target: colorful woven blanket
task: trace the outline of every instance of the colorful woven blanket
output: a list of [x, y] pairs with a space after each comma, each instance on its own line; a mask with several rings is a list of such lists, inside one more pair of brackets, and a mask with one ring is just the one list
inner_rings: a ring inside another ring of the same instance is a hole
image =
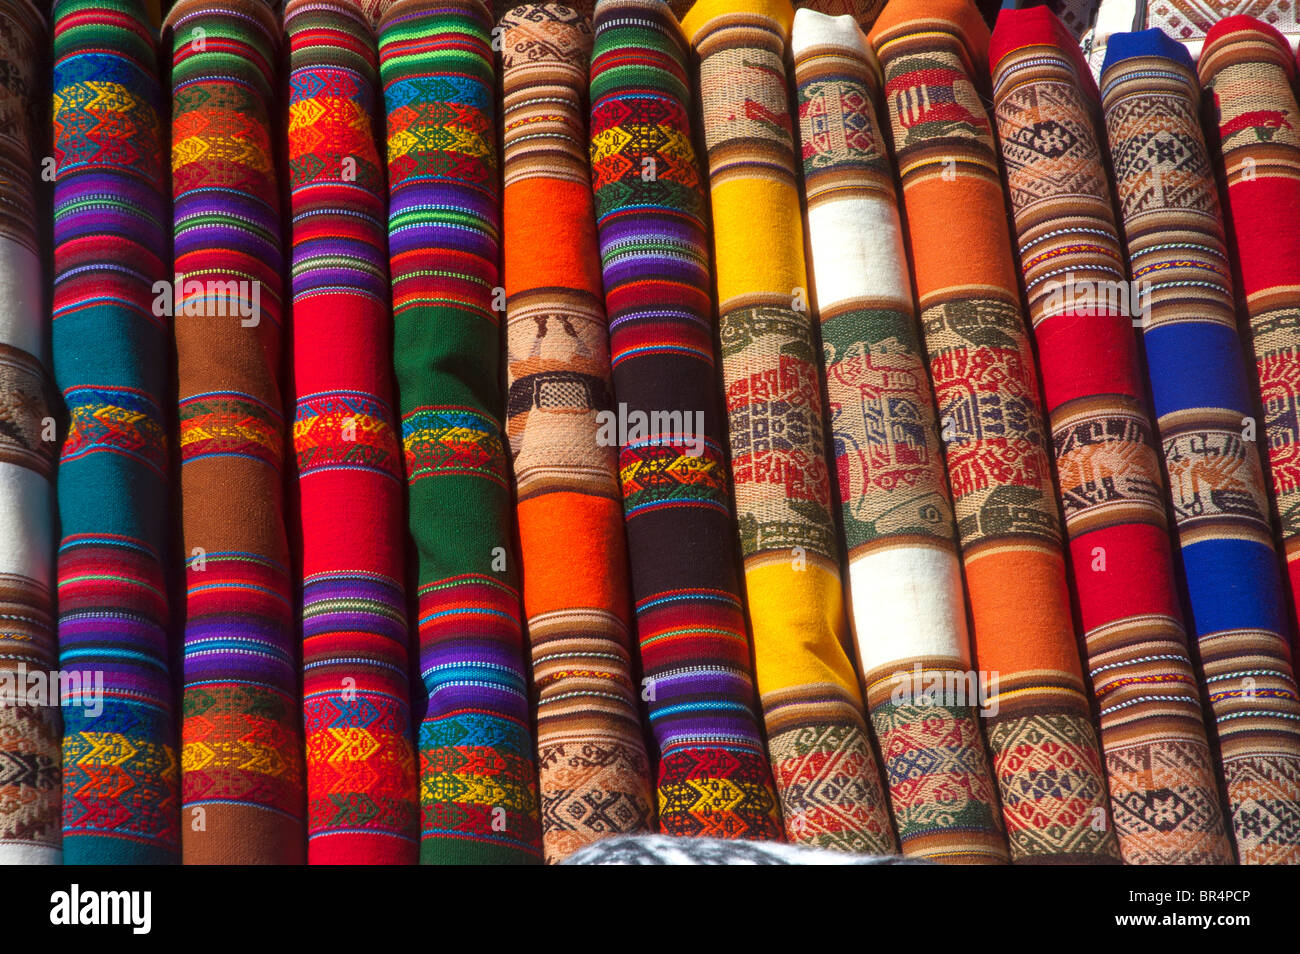
[[400, 0], [385, 13], [380, 30], [380, 66], [388, 117], [389, 231], [395, 330], [394, 347], [412, 534], [418, 554], [418, 619], [420, 671], [425, 697], [418, 742], [420, 754], [421, 863], [529, 863], [541, 860], [536, 776], [515, 555], [512, 550], [506, 453], [501, 434], [502, 403], [499, 380], [504, 291], [499, 284], [500, 192], [495, 131], [495, 86], [489, 14], [481, 0]]
[[1079, 660], [1065, 574], [1060, 524], [1032, 349], [1023, 319], [993, 130], [973, 81], [987, 75], [988, 31], [970, 0], [894, 0], [878, 20], [871, 38], [881, 61], [905, 203], [925, 340], [938, 406], [969, 599], [985, 726], [1013, 861], [1100, 863], [1118, 860], [1116, 841], [1106, 818], [1106, 788]]
[[525, 607], [536, 690], [540, 803], [546, 861], [556, 862], [600, 837], [649, 830], [655, 816], [649, 765], [639, 717], [639, 688], [632, 678], [627, 560], [616, 438], [600, 425], [618, 416], [612, 406], [609, 350], [589, 167], [586, 94], [593, 37], [588, 19], [568, 6], [547, 3], [518, 6], [502, 18], [504, 146], [504, 286], [507, 294], [508, 432], [514, 464]]
[[1055, 449], [1058, 488], [1070, 544], [1072, 578], [1078, 601], [1110, 790], [1110, 808], [1124, 861], [1139, 864], [1224, 864], [1231, 857], [1174, 578], [1159, 459], [1132, 327], [1144, 304], [1130, 286], [1114, 219], [1099, 126], [1099, 96], [1073, 39], [1048, 9], [1003, 11], [993, 32], [991, 56], [995, 110]]
[[261, 0], [179, 0], [165, 21], [172, 43], [172, 169], [175, 271], [175, 327], [178, 377], [183, 541], [187, 584], [182, 743], [182, 838], [185, 863], [300, 863], [304, 856], [302, 739], [288, 549], [282, 510], [284, 426], [279, 378], [282, 343], [280, 194], [274, 156], [279, 26]]
[[1236, 270], [1249, 319], [1248, 338], [1263, 415], [1256, 437], [1267, 450], [1267, 472], [1272, 482], [1274, 515], [1280, 526], [1287, 567], [1292, 615], [1293, 663], [1300, 650], [1300, 478], [1300, 284], [1300, 134], [1300, 112], [1292, 87], [1297, 67], [1286, 39], [1275, 29], [1251, 17], [1228, 17], [1210, 29], [1198, 66], [1200, 78], [1212, 100], [1212, 116], [1219, 134], [1214, 150], [1222, 160], [1227, 201], [1224, 211]]
[[295, 418], [293, 427], [301, 548], [303, 675], [309, 863], [414, 863], [418, 855], [416, 775], [409, 700], [408, 631], [404, 582], [403, 475], [391, 392], [389, 290], [386, 250], [387, 189], [372, 122], [379, 101], [376, 36], [351, 0], [290, 0], [283, 20], [289, 47], [288, 163], [293, 245], [291, 268]]
[[730, 429], [730, 451], [757, 676], [777, 789], [782, 799], [787, 836], [794, 841], [861, 853], [890, 853], [895, 845], [876, 762], [867, 733], [858, 679], [846, 649], [848, 636], [827, 464], [814, 321], [808, 296], [793, 133], [783, 58], [794, 15], [788, 0], [700, 0], [683, 23], [700, 62], [700, 90], [712, 196], [723, 378]]
[[62, 540], [58, 559], [60, 668], [81, 675], [63, 705], [63, 802], [64, 860], [69, 863], [172, 863], [180, 856], [179, 772], [171, 660], [169, 477], [167, 417], [170, 322], [153, 303], [171, 275], [155, 27], [141, 0], [60, 0], [54, 7], [53, 121], [55, 138], [53, 365], [70, 421], [61, 454], [58, 483]]
[[783, 828], [754, 707], [753, 676], [736, 571], [735, 545], [717, 392], [705, 202], [692, 136], [688, 51], [675, 18], [663, 0], [600, 0], [595, 10], [591, 89], [590, 158], [610, 337], [620, 472], [645, 703], [659, 758], [657, 786], [660, 829], [666, 834], [779, 840]]
[[58, 435], [51, 415], [43, 231], [40, 227], [38, 175], [48, 148], [41, 91], [48, 38], [45, 19], [29, 0], [11, 0], [0, 11], [0, 141], [0, 405], [0, 580], [0, 716], [0, 863], [58, 863], [60, 859], [60, 732], [57, 684], [51, 692], [51, 674], [56, 658], [53, 597], [54, 568], [53, 485]]
[[1300, 862], [1300, 706], [1286, 639], [1281, 577], [1272, 540], [1266, 489], [1258, 451], [1246, 363], [1236, 326], [1231, 279], [1216, 187], [1199, 120], [1200, 92], [1191, 58], [1185, 48], [1155, 29], [1111, 37], [1101, 84], [1106, 123], [1133, 279], [1150, 285], [1143, 335], [1155, 411], [1163, 448], [1202, 675], [1216, 726], [1238, 856], [1243, 863]]
[[[960, 724], [921, 700], [894, 696], [896, 682], [933, 657], [957, 661], [968, 670], [970, 653], [955, 532], [932, 397], [919, 336], [890, 159], [873, 104], [880, 87], [879, 68], [862, 32], [852, 19], [801, 10], [795, 14], [792, 39], [811, 268], [820, 326], [840, 515], [848, 551], [849, 602], [858, 658], [884, 760], [894, 820], [906, 854], [935, 858], [962, 858], [986, 852], [1005, 858], [983, 743], [967, 713]], [[934, 717], [940, 712], [946, 727], [961, 726], [957, 740], [942, 744]], [[953, 826], [936, 824], [936, 818], [962, 819]]]

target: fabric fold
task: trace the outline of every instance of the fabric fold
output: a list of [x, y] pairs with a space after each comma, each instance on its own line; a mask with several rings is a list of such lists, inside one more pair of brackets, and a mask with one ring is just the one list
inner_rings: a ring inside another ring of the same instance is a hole
[[1281, 575], [1270, 526], [1268, 497], [1256, 439], [1246, 439], [1254, 424], [1246, 361], [1237, 329], [1231, 277], [1218, 195], [1200, 122], [1200, 92], [1192, 59], [1183, 46], [1155, 29], [1111, 36], [1100, 84], [1132, 279], [1146, 284], [1150, 310], [1143, 317], [1143, 341], [1180, 547], [1192, 626], [1197, 638], [1202, 680], [1214, 720], [1239, 861], [1245, 864], [1297, 862], [1300, 848], [1294, 836], [1300, 821], [1300, 705], [1286, 638]]
[[283, 508], [284, 418], [279, 376], [283, 343], [280, 200], [275, 153], [280, 25], [261, 0], [178, 0], [163, 26], [171, 42], [174, 321], [179, 398], [181, 514], [186, 586], [182, 713], [182, 852], [184, 863], [297, 864], [304, 858], [302, 729], [288, 547]]
[[60, 0], [54, 7], [53, 121], [55, 134], [53, 352], [54, 373], [69, 418], [59, 466], [58, 628], [61, 670], [80, 675], [63, 699], [63, 859], [70, 864], [161, 864], [179, 860], [179, 767], [173, 694], [169, 557], [173, 556], [169, 515], [170, 478], [168, 428], [170, 323], [154, 302], [169, 280], [170, 253], [156, 26], [142, 0]]
[[615, 429], [642, 679], [641, 692], [658, 755], [657, 796], [660, 831], [670, 835], [782, 840], [780, 810], [755, 710], [754, 679], [736, 569], [736, 553], [717, 387], [706, 204], [693, 141], [689, 51], [672, 11], [663, 0], [600, 0], [595, 9], [591, 85], [590, 160], [610, 342], [614, 396], [622, 420]]
[[380, 67], [387, 113], [387, 156], [390, 194], [389, 227], [395, 363], [409, 500], [409, 526], [417, 554], [419, 662], [424, 695], [419, 738], [422, 863], [538, 863], [541, 859], [536, 766], [531, 726], [516, 557], [512, 548], [508, 467], [502, 433], [500, 312], [505, 305], [499, 272], [501, 209], [490, 13], [480, 0], [400, 0], [387, 10], [380, 24]]
[[1107, 816], [1106, 785], [1079, 658], [1064, 561], [1064, 550], [1034, 356], [1023, 315], [993, 129], [975, 84], [986, 82], [989, 32], [970, 0], [892, 0], [870, 36], [882, 66], [896, 158], [901, 178], [925, 342], [937, 403], [969, 602], [982, 715], [1013, 861], [1020, 863], [1112, 863], [1119, 858]]
[[1040, 364], [1057, 465], [1057, 479], [1110, 791], [1110, 808], [1123, 859], [1130, 864], [1227, 864], [1232, 860], [1176, 586], [1163, 495], [1163, 477], [1132, 326], [1141, 319], [1142, 300], [1129, 282], [1114, 216], [1100, 125], [1100, 99], [1090, 73], [1069, 32], [1046, 7], [1001, 12], [992, 36], [991, 62], [996, 120], [1020, 249], [1020, 262]]
[[293, 436], [298, 503], [307, 813], [307, 861], [312, 864], [413, 864], [418, 856], [416, 778], [409, 695], [409, 643], [404, 576], [404, 483], [391, 390], [391, 333], [386, 245], [387, 187], [375, 136], [379, 102], [377, 36], [351, 0], [290, 0], [283, 21], [289, 52], [288, 160], [292, 234], [291, 269], [294, 421]]
[[42, 215], [37, 178], [49, 149], [42, 90], [48, 89], [44, 76], [48, 38], [46, 19], [29, 0], [13, 0], [0, 7], [0, 85], [0, 396], [5, 424], [0, 430], [0, 630], [0, 863], [57, 864], [61, 862], [61, 800], [59, 687], [56, 679], [54, 479], [57, 449], [47, 326], [43, 231], [37, 225]]
[[866, 728], [860, 685], [846, 647], [849, 639], [825, 445], [825, 425], [814, 319], [809, 299], [793, 129], [784, 59], [794, 13], [788, 0], [700, 0], [682, 23], [699, 63], [699, 85], [710, 181], [723, 378], [729, 427], [730, 454], [757, 679], [775, 780], [782, 802], [786, 832], [791, 841], [861, 853], [891, 853], [895, 845], [875, 757]]

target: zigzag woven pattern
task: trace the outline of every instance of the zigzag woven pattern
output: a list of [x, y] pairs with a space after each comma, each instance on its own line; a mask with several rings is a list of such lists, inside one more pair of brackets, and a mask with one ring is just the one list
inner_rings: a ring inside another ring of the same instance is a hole
[[1191, 59], [1184, 48], [1156, 30], [1111, 36], [1101, 83], [1107, 130], [1133, 278], [1150, 283], [1150, 312], [1144, 323], [1143, 337], [1202, 672], [1217, 731], [1237, 852], [1242, 864], [1300, 862], [1300, 703], [1286, 641], [1281, 579], [1269, 521], [1267, 493], [1256, 442], [1246, 439], [1252, 404], [1245, 360], [1236, 325], [1231, 279], [1218, 197], [1198, 114], [1200, 93]]
[[[70, 417], [58, 475], [62, 538], [58, 561], [60, 669], [83, 673], [81, 689], [63, 700], [63, 855], [67, 863], [171, 863], [179, 856], [179, 769], [171, 672], [171, 620], [165, 559], [169, 556], [167, 423], [163, 413], [168, 326], [154, 306], [154, 283], [167, 278], [169, 257], [163, 151], [155, 32], [141, 0], [61, 0], [55, 5], [53, 118], [55, 142], [53, 354], [55, 376]], [[93, 695], [96, 681], [102, 688], [102, 712]]]
[[1286, 39], [1273, 28], [1251, 17], [1227, 17], [1210, 29], [1198, 66], [1202, 83], [1210, 94], [1218, 132], [1218, 149], [1227, 186], [1225, 216], [1248, 315], [1248, 338], [1263, 415], [1261, 430], [1273, 492], [1274, 514], [1280, 526], [1291, 596], [1293, 662], [1300, 649], [1300, 534], [1300, 228], [1295, 223], [1300, 210], [1300, 109], [1291, 87], [1297, 66]]
[[504, 284], [507, 295], [508, 423], [517, 493], [523, 584], [536, 689], [540, 800], [546, 861], [556, 862], [602, 836], [649, 830], [655, 816], [649, 769], [631, 670], [627, 560], [616, 442], [600, 432], [600, 416], [611, 412], [610, 361], [589, 169], [585, 94], [592, 42], [588, 18], [560, 3], [517, 6], [500, 20], [503, 51], [504, 171]]
[[38, 229], [37, 171], [48, 148], [41, 94], [47, 38], [45, 18], [28, 0], [13, 0], [0, 7], [0, 160], [0, 622], [0, 863], [58, 863], [60, 859], [60, 734], [58, 701], [40, 690], [56, 660], [52, 594], [54, 571], [53, 486], [56, 441], [50, 409], [42, 234]]
[[372, 123], [379, 101], [376, 36], [351, 0], [290, 0], [283, 22], [289, 45], [289, 184], [293, 222], [292, 285], [295, 416], [293, 434], [301, 512], [303, 676], [309, 863], [414, 863], [418, 855], [416, 774], [409, 699], [408, 640], [403, 558], [403, 477], [388, 367], [391, 342], [386, 254], [386, 182]]
[[723, 381], [728, 412], [731, 459], [757, 679], [768, 736], [768, 746], [790, 840], [858, 853], [892, 852], [894, 843], [878, 767], [868, 738], [859, 683], [845, 647], [849, 639], [824, 442], [824, 420], [814, 320], [809, 307], [793, 133], [783, 58], [794, 15], [788, 0], [700, 0], [683, 22], [700, 62], [700, 86], [713, 212]]
[[1099, 128], [1099, 96], [1072, 37], [1046, 7], [1002, 12], [991, 39], [995, 111], [1020, 246], [1020, 260], [1041, 367], [1056, 456], [1059, 496], [1062, 501], [1110, 790], [1110, 810], [1124, 861], [1139, 864], [1225, 864], [1231, 857], [1174, 579], [1159, 460], [1132, 326], [1142, 304], [1132, 298], [1114, 218]]
[[380, 30], [380, 66], [388, 117], [389, 223], [396, 368], [410, 506], [410, 529], [418, 551], [420, 670], [427, 698], [420, 733], [421, 862], [529, 863], [541, 860], [536, 771], [524, 664], [520, 599], [510, 537], [510, 497], [501, 427], [499, 314], [495, 311], [501, 219], [489, 13], [481, 0], [402, 0], [385, 13]]
[[632, 414], [702, 423], [693, 443], [679, 434], [621, 434], [619, 461], [645, 698], [659, 757], [658, 791], [659, 827], [666, 834], [731, 838], [781, 839], [779, 809], [754, 707], [753, 679], [735, 565], [735, 547], [716, 386], [705, 203], [692, 137], [688, 51], [675, 18], [663, 0], [600, 0], [595, 11], [591, 87], [590, 152], [616, 400]]
[[988, 31], [970, 0], [898, 0], [886, 9], [870, 37], [881, 61], [905, 203], [924, 335], [938, 405], [970, 605], [976, 661], [986, 687], [985, 724], [1013, 861], [1020, 863], [1104, 863], [1119, 860], [1112, 832], [1092, 822], [1107, 809], [1105, 782], [1083, 682], [1065, 578], [1063, 549], [1033, 355], [1021, 310], [993, 130], [973, 81], [987, 72]]
[[279, 27], [261, 0], [179, 0], [166, 19], [173, 50], [172, 168], [175, 265], [183, 544], [186, 558], [187, 615], [185, 632], [182, 744], [182, 844], [185, 863], [301, 863], [304, 854], [302, 736], [288, 550], [282, 507], [284, 426], [278, 376], [282, 350], [280, 200], [273, 146]]

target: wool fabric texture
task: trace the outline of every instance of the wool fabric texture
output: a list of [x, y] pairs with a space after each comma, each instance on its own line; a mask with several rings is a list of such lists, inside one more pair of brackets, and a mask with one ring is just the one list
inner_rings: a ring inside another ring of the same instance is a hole
[[60, 863], [60, 731], [57, 690], [50, 692], [50, 671], [55, 668], [53, 486], [57, 435], [53, 432], [42, 239], [39, 228], [37, 171], [47, 153], [47, 137], [42, 134], [41, 75], [48, 41], [45, 17], [27, 0], [12, 0], [0, 7], [0, 146], [0, 402], [5, 426], [0, 429], [0, 611], [5, 623], [0, 629], [0, 863], [51, 864]]
[[993, 130], [973, 81], [986, 76], [989, 32], [969, 0], [893, 0], [870, 37], [881, 62], [903, 192], [924, 336], [940, 417], [972, 622], [976, 664], [985, 685], [984, 725], [1001, 798], [1012, 860], [1021, 863], [1108, 863], [1119, 859], [1111, 826], [1093, 824], [1106, 813], [1106, 785], [1081, 669], [1065, 574], [1063, 545], [1033, 352], [1022, 314]]
[[59, 466], [58, 630], [61, 670], [82, 675], [63, 703], [63, 836], [65, 863], [171, 863], [179, 858], [179, 773], [171, 661], [169, 586], [169, 454], [165, 414], [170, 323], [154, 307], [156, 283], [168, 280], [169, 249], [155, 27], [140, 0], [61, 0], [55, 5], [53, 30], [54, 228], [53, 369], [69, 418]]
[[164, 24], [172, 39], [172, 168], [183, 546], [186, 560], [186, 608], [182, 741], [182, 843], [185, 863], [300, 863], [304, 856], [302, 733], [288, 548], [283, 511], [284, 425], [279, 375], [282, 352], [280, 194], [273, 146], [279, 27], [267, 7], [257, 0], [179, 0]]
[[809, 306], [796, 163], [784, 57], [794, 12], [787, 0], [700, 0], [683, 23], [699, 61], [701, 106], [710, 175], [723, 379], [729, 420], [730, 452], [757, 677], [774, 774], [790, 840], [859, 853], [892, 853], [895, 844], [877, 765], [868, 737], [859, 683], [846, 647], [849, 638], [831, 499], [815, 323]]
[[[970, 651], [953, 514], [903, 243], [892, 164], [874, 106], [880, 87], [879, 68], [862, 32], [851, 19], [800, 10], [795, 14], [792, 41], [811, 268], [818, 313], [839, 508], [848, 556], [849, 605], [858, 658], [884, 760], [893, 815], [906, 854], [934, 858], [969, 857], [984, 851], [1005, 858], [1005, 844], [997, 829], [996, 798], [979, 734], [969, 716], [892, 695], [898, 680], [937, 657], [969, 666]], [[934, 729], [936, 713], [947, 728], [959, 728], [945, 743]]]
[[386, 11], [396, 0], [354, 0], [355, 6], [358, 7], [372, 27], [376, 27]]
[[410, 511], [410, 529], [418, 554], [419, 663], [425, 698], [417, 745], [420, 753], [421, 863], [529, 863], [541, 860], [537, 786], [516, 565], [511, 543], [510, 503], [499, 380], [502, 329], [493, 299], [498, 297], [501, 206], [495, 127], [495, 78], [488, 11], [480, 0], [404, 0], [389, 9], [380, 24], [380, 65], [388, 119], [389, 223], [396, 369]]
[[373, 126], [379, 99], [376, 36], [362, 13], [348, 0], [290, 0], [283, 20], [289, 48], [288, 166], [293, 240], [291, 266], [295, 417], [293, 435], [299, 501], [308, 863], [411, 864], [418, 856], [416, 772], [411, 726], [404, 560], [404, 482], [391, 389], [391, 333], [386, 242], [387, 187]]
[[508, 376], [507, 427], [514, 467], [523, 587], [536, 691], [540, 812], [546, 861], [557, 862], [600, 837], [650, 830], [655, 816], [649, 765], [638, 710], [639, 689], [632, 677], [627, 560], [616, 437], [605, 424], [613, 417], [610, 358], [588, 157], [587, 92], [593, 33], [587, 17], [562, 4], [531, 4], [516, 7], [501, 19], [504, 146], [504, 287], [506, 292]]
[[[755, 709], [753, 674], [736, 569], [736, 552], [718, 394], [705, 197], [692, 139], [689, 52], [673, 14], [663, 0], [600, 0], [595, 11], [591, 83], [590, 159], [610, 341], [614, 397], [630, 425], [619, 429], [619, 465], [642, 678], [642, 694], [658, 755], [657, 798], [660, 831], [670, 835], [781, 840], [783, 826]], [[690, 437], [682, 433], [686, 420], [694, 427]], [[651, 433], [651, 414], [661, 423]]]
[[1155, 29], [1111, 37], [1100, 89], [1133, 279], [1149, 283], [1149, 313], [1144, 317], [1143, 337], [1156, 417], [1159, 428], [1203, 680], [1216, 726], [1232, 827], [1242, 864], [1295, 862], [1300, 859], [1295, 833], [1300, 822], [1300, 706], [1286, 639], [1281, 576], [1272, 540], [1266, 489], [1256, 442], [1244, 436], [1253, 422], [1247, 368], [1236, 325], [1232, 286], [1217, 192], [1199, 120], [1200, 92], [1192, 61], [1185, 48]]
[[1221, 160], [1227, 200], [1224, 210], [1232, 254], [1248, 316], [1247, 339], [1263, 414], [1261, 443], [1267, 448], [1267, 472], [1272, 485], [1274, 514], [1280, 528], [1290, 594], [1293, 664], [1300, 642], [1300, 544], [1300, 412], [1300, 229], [1294, 224], [1300, 209], [1300, 135], [1296, 130], [1300, 115], [1292, 85], [1297, 71], [1288, 41], [1275, 29], [1252, 17], [1228, 17], [1210, 29], [1198, 64], [1199, 76], [1210, 97], [1212, 122], [1219, 135], [1213, 149]]
[[[1101, 0], [1004, 0], [1001, 6], [1001, 10], [1020, 10], [1028, 8], [1043, 7], [1051, 12], [1076, 44], [1082, 39], [1087, 42], [1086, 34], [1091, 30]], [[997, 31], [996, 25], [994, 31], [995, 35]]]
[[1114, 216], [1099, 123], [1099, 95], [1072, 36], [1046, 7], [1002, 12], [993, 33], [991, 57], [996, 120], [1019, 244], [1020, 261], [1039, 358], [1055, 454], [1057, 478], [1110, 791], [1110, 808], [1123, 859], [1130, 864], [1231, 864], [1232, 860], [1176, 587], [1163, 494], [1163, 478], [1132, 327], [1142, 303], [1132, 297]]
[[851, 16], [863, 30], [870, 29], [885, 4], [886, 0], [797, 0], [795, 6], [799, 9], [804, 9], [829, 16]]

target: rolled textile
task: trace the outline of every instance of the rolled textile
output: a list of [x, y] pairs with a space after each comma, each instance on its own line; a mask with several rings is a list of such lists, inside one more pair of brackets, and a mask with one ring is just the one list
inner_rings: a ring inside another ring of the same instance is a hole
[[[520, 5], [516, 0], [492, 0], [487, 5], [496, 24], [494, 38], [494, 49], [504, 51], [504, 37], [501, 21], [509, 14]], [[589, 24], [594, 6], [594, 0], [574, 0], [566, 6], [577, 15], [586, 19]], [[386, 0], [390, 3], [395, 0]]]
[[917, 665], [946, 664], [969, 670], [970, 650], [953, 514], [905, 254], [891, 160], [873, 104], [880, 89], [879, 67], [863, 33], [852, 21], [801, 10], [795, 14], [792, 38], [811, 270], [818, 313], [839, 504], [848, 557], [848, 589], [852, 628], [887, 774], [893, 814], [905, 853], [937, 858], [1006, 857], [994, 788], [977, 725], [969, 707], [933, 706], [892, 694], [896, 681]]
[[1200, 55], [1210, 29], [1227, 14], [1250, 16], [1267, 22], [1286, 36], [1293, 47], [1300, 41], [1300, 11], [1292, 0], [1237, 0], [1209, 3], [1203, 0], [1101, 0], [1095, 18], [1094, 36], [1087, 57], [1095, 77], [1100, 77], [1110, 35], [1150, 28], [1159, 29], [1172, 39], [1182, 44], [1193, 58]]
[[400, 0], [386, 12], [380, 26], [380, 66], [388, 117], [389, 231], [393, 299], [395, 360], [409, 496], [410, 530], [418, 555], [418, 633], [424, 710], [419, 730], [422, 863], [533, 863], [541, 860], [536, 767], [530, 721], [517, 567], [510, 537], [510, 491], [501, 429], [499, 271], [501, 209], [495, 136], [495, 82], [489, 13], [481, 0]]
[[[595, 10], [591, 86], [590, 158], [610, 340], [614, 396], [626, 426], [618, 427], [619, 462], [644, 699], [658, 754], [657, 796], [660, 831], [673, 835], [781, 840], [783, 827], [755, 710], [753, 678], [740, 594], [716, 381], [705, 201], [692, 138], [688, 51], [677, 22], [663, 0], [600, 0]], [[682, 433], [685, 420], [695, 424], [691, 435]], [[651, 414], [661, 422], [651, 433]]]
[[1072, 36], [1046, 7], [1001, 12], [992, 36], [990, 57], [996, 118], [1055, 450], [1058, 492], [1062, 505], [1110, 793], [1110, 807], [1123, 859], [1130, 864], [1226, 864], [1232, 859], [1177, 592], [1163, 494], [1163, 478], [1132, 327], [1142, 305], [1130, 286], [1114, 217], [1099, 125], [1100, 97]]
[[1293, 664], [1300, 647], [1300, 481], [1300, 275], [1300, 135], [1296, 130], [1300, 114], [1292, 87], [1297, 68], [1287, 41], [1276, 29], [1250, 16], [1225, 18], [1209, 30], [1198, 66], [1201, 82], [1210, 95], [1212, 121], [1219, 134], [1214, 148], [1222, 163], [1227, 199], [1224, 211], [1248, 319], [1246, 339], [1255, 370], [1254, 384], [1264, 413], [1257, 438], [1267, 449], [1267, 475], [1273, 488], [1272, 507], [1281, 532], [1290, 596]]
[[723, 377], [729, 425], [730, 451], [757, 679], [772, 764], [788, 837], [793, 841], [860, 853], [890, 853], [895, 845], [876, 761], [869, 741], [858, 679], [846, 648], [849, 639], [827, 465], [814, 321], [808, 301], [796, 161], [783, 58], [795, 13], [788, 0], [700, 0], [682, 24], [699, 60], [699, 84], [710, 179]]
[[283, 514], [284, 421], [278, 377], [282, 350], [280, 201], [273, 146], [279, 25], [261, 0], [178, 0], [164, 23], [172, 41], [172, 170], [182, 512], [187, 594], [183, 668], [182, 779], [182, 849], [185, 863], [300, 863], [304, 857], [302, 735], [288, 550]]
[[404, 558], [404, 484], [391, 387], [391, 333], [386, 245], [387, 190], [373, 125], [379, 98], [376, 35], [351, 0], [290, 0], [283, 21], [289, 48], [288, 162], [293, 244], [291, 266], [295, 417], [293, 431], [300, 518], [304, 713], [308, 863], [412, 864], [418, 857], [416, 773], [411, 724]]
[[650, 830], [655, 818], [649, 764], [638, 711], [639, 689], [632, 676], [626, 546], [616, 443], [600, 427], [612, 414], [609, 348], [588, 160], [587, 97], [592, 40], [590, 21], [571, 7], [549, 3], [519, 5], [502, 17], [504, 221], [503, 275], [506, 294], [508, 376], [507, 427], [514, 467], [523, 587], [536, 691], [540, 811], [545, 859], [552, 864], [600, 837]]
[[1239, 860], [1246, 864], [1300, 862], [1300, 844], [1294, 837], [1300, 821], [1300, 706], [1286, 639], [1281, 576], [1272, 540], [1266, 488], [1256, 442], [1246, 438], [1253, 422], [1246, 364], [1236, 325], [1231, 281], [1216, 186], [1199, 121], [1200, 93], [1192, 60], [1185, 48], [1155, 29], [1111, 37], [1101, 85], [1109, 143], [1133, 278], [1149, 285], [1149, 312], [1143, 322], [1144, 346], [1181, 549], [1183, 569], [1204, 683], [1214, 718]]
[[61, 670], [79, 674], [63, 704], [63, 834], [65, 863], [81, 864], [175, 863], [180, 855], [179, 769], [171, 663], [169, 468], [167, 414], [170, 329], [154, 285], [168, 288], [170, 259], [155, 25], [142, 0], [60, 0], [54, 6], [53, 121], [55, 137], [53, 371], [70, 419], [59, 465], [58, 629]]
[[829, 16], [851, 16], [864, 31], [870, 28], [884, 6], [887, 0], [796, 0], [795, 5], [798, 9], [804, 9]]
[[58, 438], [51, 412], [42, 233], [39, 228], [38, 172], [47, 149], [40, 95], [47, 40], [46, 19], [28, 0], [13, 0], [0, 7], [0, 148], [0, 396], [5, 424], [0, 430], [0, 611], [6, 624], [0, 628], [0, 863], [55, 864], [61, 862], [60, 809], [60, 727], [57, 680], [52, 679], [56, 657], [53, 596], [55, 539], [53, 482]]
[[1022, 311], [994, 135], [973, 79], [986, 77], [989, 32], [970, 0], [892, 0], [870, 36], [883, 68], [895, 153], [901, 177], [925, 343], [938, 405], [972, 620], [975, 657], [984, 694], [982, 713], [1014, 862], [1108, 863], [1118, 860], [1117, 844], [1106, 815], [1106, 785], [1082, 674], [1065, 573], [1062, 535], [1033, 353]]
[[1055, 17], [1071, 38], [1076, 50], [1081, 39], [1086, 45], [1089, 39], [1087, 35], [1092, 28], [1100, 5], [1100, 0], [1004, 0], [1001, 10], [1017, 10], [1030, 9], [1040, 6], [1047, 8]]

